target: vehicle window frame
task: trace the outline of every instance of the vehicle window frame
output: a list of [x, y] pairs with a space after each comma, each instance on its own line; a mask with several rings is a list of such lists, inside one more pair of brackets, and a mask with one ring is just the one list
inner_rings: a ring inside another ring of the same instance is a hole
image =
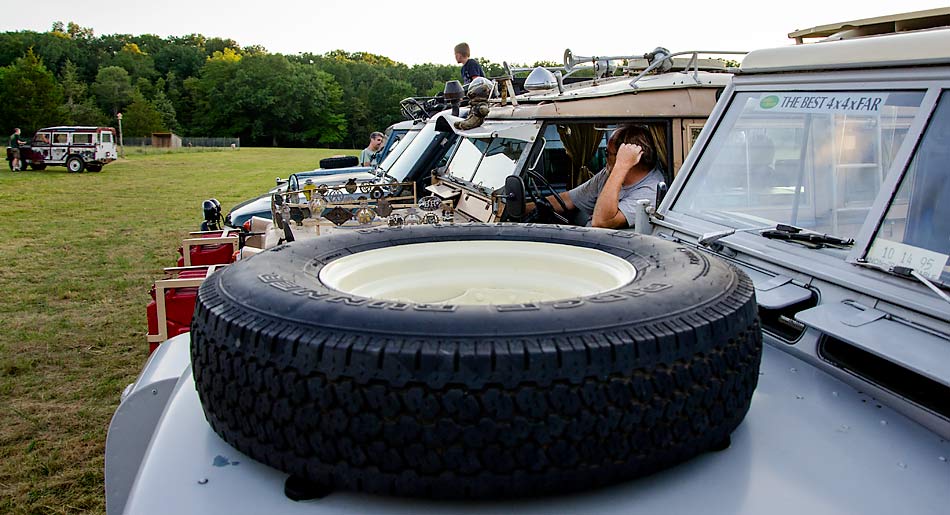
[[[477, 186], [472, 181], [477, 174], [488, 147], [496, 138], [503, 138], [523, 141], [527, 144], [515, 163], [512, 174], [522, 176], [529, 155], [533, 155], [538, 144], [542, 140], [545, 121], [541, 119], [525, 120], [519, 119], [497, 121], [467, 132], [459, 132], [459, 137], [447, 154], [445, 178], [450, 181], [458, 182], [459, 184]], [[473, 174], [466, 178], [459, 177], [450, 173], [449, 170], [464, 139], [488, 140], [488, 144], [473, 169]], [[495, 191], [502, 189], [503, 185], [498, 188], [492, 188], [482, 185], [481, 190]], [[485, 130], [490, 128], [490, 132]]]
[[[53, 132], [52, 135], [50, 144], [53, 146], [68, 146], [70, 143], [70, 133], [66, 132]], [[57, 139], [58, 136], [64, 136], [64, 142], [58, 142]]]
[[[906, 141], [899, 151], [892, 166], [900, 165], [900, 168], [889, 173], [881, 188], [866, 222], [855, 239], [856, 243], [851, 253], [845, 261], [852, 263], [866, 263], [868, 254], [878, 232], [885, 221], [889, 209], [898, 193], [906, 175], [909, 171], [912, 160], [917, 153], [936, 110], [941, 94], [945, 92], [950, 97], [950, 81], [941, 81], [937, 83], [931, 83], [921, 103], [921, 108], [927, 111], [920, 113], [908, 133], [908, 137], [914, 136], [911, 142]], [[914, 127], [918, 122], [920, 126]]]
[[[41, 131], [36, 133], [35, 133], [33, 137], [30, 142], [30, 146], [50, 146], [52, 139], [52, 133], [48, 131]], [[38, 140], [41, 136], [45, 136], [45, 140]]]
[[[96, 143], [96, 138], [94, 133], [84, 132], [75, 132], [71, 134], [70, 145], [80, 145], [84, 146], [93, 145]], [[76, 139], [77, 136], [86, 137], [90, 138], [88, 142], [77, 142]]]
[[915, 90], [923, 93], [918, 112], [910, 124], [901, 145], [895, 153], [890, 165], [864, 220], [854, 237], [854, 244], [842, 260], [835, 258], [835, 262], [852, 264], [860, 262], [865, 255], [893, 197], [896, 193], [914, 152], [935, 108], [941, 89], [950, 89], [950, 81], [916, 80], [906, 80], [902, 78], [877, 76], [870, 80], [862, 80], [859, 74], [852, 75], [842, 74], [839, 79], [819, 82], [812, 80], [791, 80], [787, 78], [780, 83], [769, 82], [767, 78], [737, 85], [732, 83], [722, 95], [727, 101], [721, 100], [707, 121], [707, 130], [702, 131], [681, 171], [682, 179], [677, 177], [675, 190], [670, 191], [657, 213], [664, 217], [690, 219], [700, 221], [704, 225], [714, 226], [719, 224], [697, 218], [685, 212], [673, 209], [684, 192], [683, 185], [688, 182], [695, 172], [698, 164], [710, 150], [711, 139], [720, 129], [738, 96], [745, 93], [789, 92], [800, 91], [816, 92], [851, 91], [906, 91]]
[[[388, 170], [391, 169], [409, 147], [415, 139], [421, 132], [421, 128], [417, 130], [413, 129], [402, 131], [398, 135], [392, 134], [387, 142], [388, 147], [385, 158], [376, 166], [388, 174]], [[394, 136], [398, 138], [398, 141], [393, 141]]]

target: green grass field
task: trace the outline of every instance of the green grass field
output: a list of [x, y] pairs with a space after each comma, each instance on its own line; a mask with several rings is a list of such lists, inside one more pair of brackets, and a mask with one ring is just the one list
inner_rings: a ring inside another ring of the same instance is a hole
[[130, 153], [129, 158], [107, 165], [101, 173], [68, 174], [62, 167], [14, 174], [4, 164], [0, 176], [0, 329], [0, 513], [104, 513], [104, 446], [108, 425], [123, 388], [135, 379], [147, 356], [145, 307], [151, 282], [160, 277], [162, 268], [175, 265], [177, 247], [188, 231], [197, 230], [202, 217], [201, 201], [215, 196], [225, 208], [272, 188], [275, 177], [317, 167], [319, 159], [342, 151], [319, 149], [246, 149], [158, 154]]

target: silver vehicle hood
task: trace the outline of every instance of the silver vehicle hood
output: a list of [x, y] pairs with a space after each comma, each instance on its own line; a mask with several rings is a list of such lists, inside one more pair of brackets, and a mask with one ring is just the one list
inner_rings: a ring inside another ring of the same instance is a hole
[[[732, 444], [727, 450], [702, 456], [657, 474], [606, 488], [567, 496], [490, 502], [445, 502], [381, 497], [340, 491], [318, 500], [295, 502], [283, 496], [286, 474], [252, 460], [223, 442], [210, 428], [203, 414], [191, 375], [188, 334], [164, 342], [118, 410], [109, 430], [106, 466], [107, 506], [109, 513], [149, 514], [374, 513], [516, 513], [719, 514], [871, 514], [884, 513], [944, 514], [950, 504], [950, 445], [933, 433], [816, 368], [769, 345], [765, 346], [760, 380], [747, 417], [732, 436]], [[160, 402], [166, 394], [168, 399], [151, 432], [143, 431], [141, 453], [127, 443], [132, 437], [129, 420], [137, 416], [136, 403]], [[168, 370], [181, 371], [170, 385]], [[109, 452], [126, 442], [124, 454]]]

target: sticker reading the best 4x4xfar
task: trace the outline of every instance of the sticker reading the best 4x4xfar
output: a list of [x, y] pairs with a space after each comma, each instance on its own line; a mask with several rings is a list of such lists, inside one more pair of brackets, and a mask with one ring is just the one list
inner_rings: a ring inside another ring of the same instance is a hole
[[873, 264], [887, 268], [898, 266], [911, 268], [930, 280], [939, 280], [942, 273], [950, 256], [902, 243], [878, 239], [869, 250], [866, 257], [867, 261]]
[[878, 113], [885, 104], [888, 94], [872, 94], [858, 92], [848, 93], [813, 93], [792, 92], [768, 94], [760, 98], [754, 105], [754, 110], [760, 112], [805, 113], [846, 113], [850, 114], [871, 113]]

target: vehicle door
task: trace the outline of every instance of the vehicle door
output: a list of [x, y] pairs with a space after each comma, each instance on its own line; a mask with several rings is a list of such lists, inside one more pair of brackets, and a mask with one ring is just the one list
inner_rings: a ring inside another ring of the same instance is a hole
[[98, 141], [96, 146], [95, 157], [96, 160], [105, 160], [115, 156], [115, 144], [112, 131], [106, 130], [102, 130], [98, 132], [97, 137]]
[[40, 131], [35, 134], [31, 142], [32, 154], [32, 161], [46, 161], [50, 159], [51, 139], [51, 132], [47, 131]]
[[642, 126], [650, 132], [655, 142], [658, 164], [669, 182], [672, 178], [670, 160], [676, 166], [674, 151], [678, 137], [671, 138], [671, 122], [667, 120], [629, 120], [621, 121], [611, 120], [609, 121], [553, 121], [544, 126], [542, 137], [535, 144], [532, 154], [530, 170], [538, 174], [558, 193], [572, 189], [587, 181], [606, 166], [607, 161], [606, 148], [610, 136], [620, 125], [633, 124]]
[[65, 162], [69, 152], [69, 133], [54, 131], [52, 134], [52, 143], [50, 149], [49, 158], [49, 162], [61, 164]]

